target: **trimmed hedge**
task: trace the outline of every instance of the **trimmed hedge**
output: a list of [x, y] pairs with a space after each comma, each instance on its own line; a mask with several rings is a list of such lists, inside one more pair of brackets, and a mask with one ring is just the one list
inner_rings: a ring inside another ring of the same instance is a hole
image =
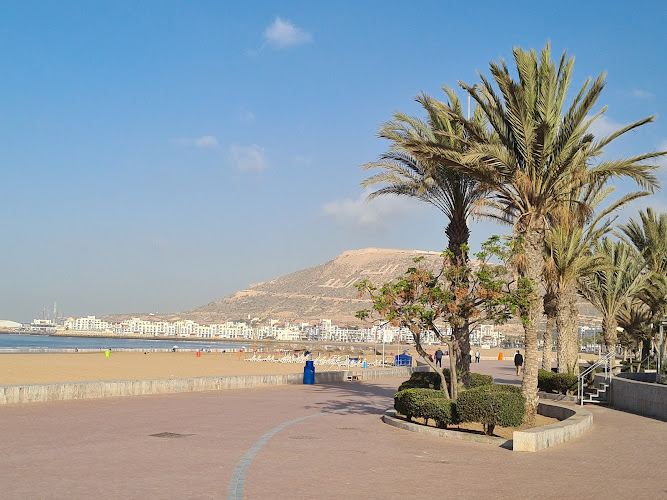
[[474, 389], [483, 388], [485, 390], [497, 392], [509, 392], [519, 394], [521, 394], [521, 387], [519, 386], [507, 384], [487, 384], [489, 385], [480, 386]]
[[455, 402], [449, 399], [445, 398], [442, 391], [433, 389], [417, 388], [401, 390], [394, 395], [394, 407], [398, 413], [405, 415], [408, 421], [415, 417], [420, 418], [424, 418], [427, 424], [429, 419], [433, 419], [438, 427], [445, 427], [458, 422]]
[[501, 387], [497, 385], [487, 385], [461, 392], [458, 396], [456, 403], [457, 417], [463, 422], [478, 422], [482, 424], [487, 435], [492, 435], [496, 424], [505, 427], [513, 427], [521, 425], [525, 416], [525, 398], [521, 393], [509, 388], [514, 386], [505, 385]]
[[[416, 372], [412, 374], [410, 379], [402, 383], [398, 390], [400, 391], [412, 388], [441, 389], [441, 380], [438, 373], [430, 372]], [[468, 377], [469, 383], [468, 388], [490, 385], [494, 383], [492, 376], [469, 372]], [[444, 368], [443, 371], [448, 387], [451, 385], [451, 373], [448, 368]], [[458, 379], [460, 383], [464, 380], [463, 374], [459, 374]]]
[[405, 415], [408, 421], [415, 417], [422, 417], [422, 404], [428, 399], [439, 399], [448, 400], [444, 397], [444, 393], [440, 390], [424, 388], [410, 388], [397, 392], [394, 396], [394, 407], [398, 413]]
[[429, 419], [433, 419], [439, 428], [445, 428], [449, 425], [458, 423], [458, 416], [456, 408], [456, 403], [450, 399], [442, 398], [429, 397], [421, 403], [420, 411], [421, 415], [414, 415], [424, 418], [427, 425]]
[[539, 370], [538, 373], [538, 388], [543, 391], [549, 393], [554, 392], [562, 394], [566, 394], [571, 393], [577, 390], [577, 375], [565, 373], [555, 373], [551, 371]]
[[470, 389], [482, 386], [493, 385], [494, 383], [493, 377], [490, 375], [486, 375], [473, 372], [470, 372], [469, 386]]

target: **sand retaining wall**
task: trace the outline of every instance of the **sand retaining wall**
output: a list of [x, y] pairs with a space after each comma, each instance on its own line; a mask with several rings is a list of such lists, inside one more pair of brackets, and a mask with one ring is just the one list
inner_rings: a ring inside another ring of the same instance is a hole
[[[271, 386], [303, 383], [303, 374], [294, 373], [292, 374], [264, 375], [243, 375], [212, 377], [199, 377], [160, 379], [105, 381], [55, 383], [45, 384], [13, 385], [0, 386], [0, 404], [7, 404], [54, 401], [59, 400], [81, 399], [189, 392], [208, 391], [230, 389], [246, 389]], [[368, 380], [387, 377], [409, 377], [411, 373], [421, 369], [408, 367], [395, 367], [397, 368], [335, 371], [315, 373], [315, 383], [331, 383], [352, 380]]]

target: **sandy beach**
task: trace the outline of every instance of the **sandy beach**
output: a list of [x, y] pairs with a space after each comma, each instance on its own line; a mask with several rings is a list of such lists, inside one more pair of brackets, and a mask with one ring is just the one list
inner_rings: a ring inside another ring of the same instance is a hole
[[[108, 358], [103, 352], [0, 354], [0, 385], [82, 381], [170, 378], [232, 375], [302, 373], [304, 365], [300, 363], [254, 362], [245, 360], [253, 356], [253, 352], [239, 353], [202, 352], [199, 358], [194, 351], [180, 352], [154, 352], [146, 353], [139, 351], [113, 351]], [[500, 352], [506, 362], [511, 363], [514, 349], [492, 349], [479, 351], [483, 360], [498, 360]], [[413, 355], [413, 361], [418, 360], [413, 347], [402, 346], [387, 346], [385, 350], [387, 363], [392, 361], [392, 355], [408, 350], [408, 354]], [[362, 354], [354, 353], [369, 362], [381, 361], [381, 355], [375, 353], [371, 350], [367, 350]], [[345, 369], [341, 367], [316, 366], [317, 371]], [[438, 347], [429, 345], [427, 352], [432, 354]], [[449, 360], [445, 356], [443, 367], [449, 366]], [[257, 353], [258, 356], [264, 357], [268, 354]], [[470, 367], [475, 371], [474, 362]]]

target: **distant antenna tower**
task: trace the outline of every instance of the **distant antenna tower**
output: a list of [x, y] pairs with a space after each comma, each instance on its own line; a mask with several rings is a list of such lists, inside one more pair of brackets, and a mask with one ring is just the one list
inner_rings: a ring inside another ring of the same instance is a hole
[[57, 315], [57, 303], [58, 302], [54, 301], [53, 312], [53, 319], [56, 320], [58, 316]]

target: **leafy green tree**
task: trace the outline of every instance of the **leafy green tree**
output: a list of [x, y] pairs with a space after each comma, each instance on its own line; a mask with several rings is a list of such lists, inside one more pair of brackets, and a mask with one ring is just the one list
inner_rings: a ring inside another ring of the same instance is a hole
[[[443, 389], [446, 395], [456, 397], [458, 383], [455, 362], [455, 354], [459, 348], [456, 336], [449, 338], [440, 326], [444, 323], [451, 324], [462, 317], [469, 323], [491, 319], [496, 322], [504, 322], [521, 306], [524, 299], [516, 290], [511, 291], [506, 266], [489, 263], [494, 255], [507, 255], [496, 236], [483, 245], [483, 250], [475, 255], [479, 260], [474, 266], [457, 258], [449, 251], [443, 252], [442, 268], [436, 273], [421, 267], [422, 258], [415, 259], [415, 265], [395, 280], [378, 287], [365, 280], [356, 285], [361, 296], [370, 295], [374, 309], [358, 311], [357, 318], [368, 319], [374, 315], [396, 326], [405, 327], [411, 331], [417, 352], [433, 370], [440, 374]], [[451, 392], [447, 391], [447, 382], [443, 371], [438, 369], [422, 347], [422, 331], [431, 331], [438, 340], [448, 345], [450, 354]], [[453, 281], [458, 285], [452, 286]]]

